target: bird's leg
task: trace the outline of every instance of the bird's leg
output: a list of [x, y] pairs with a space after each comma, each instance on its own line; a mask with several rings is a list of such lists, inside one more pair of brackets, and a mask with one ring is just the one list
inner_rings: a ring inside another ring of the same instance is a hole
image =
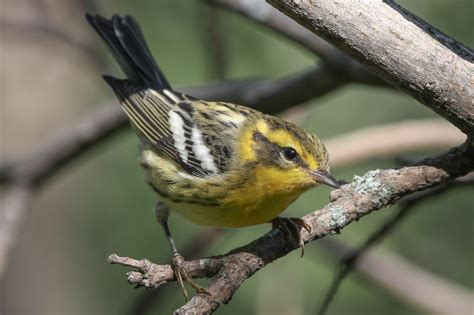
[[277, 228], [281, 230], [284, 234], [285, 240], [289, 242], [295, 242], [301, 249], [301, 258], [304, 254], [304, 243], [300, 231], [303, 227], [309, 234], [311, 231], [311, 226], [310, 226], [300, 218], [294, 218], [276, 217], [268, 223], [272, 223], [272, 228]]
[[188, 295], [183, 282], [186, 282], [192, 287], [196, 290], [196, 293], [202, 293], [210, 295], [210, 293], [206, 290], [197, 284], [193, 281], [192, 277], [190, 277], [185, 265], [185, 260], [179, 253], [177, 249], [173, 238], [172, 237], [168, 224], [169, 214], [169, 208], [162, 203], [158, 201], [155, 207], [155, 213], [158, 221], [162, 226], [172, 251], [172, 257], [171, 264], [177, 281], [181, 287], [183, 294], [187, 302], [188, 298]]

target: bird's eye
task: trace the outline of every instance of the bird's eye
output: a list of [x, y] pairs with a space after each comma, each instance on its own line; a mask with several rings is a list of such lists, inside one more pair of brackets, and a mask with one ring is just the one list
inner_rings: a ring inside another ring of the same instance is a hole
[[298, 156], [298, 154], [295, 149], [294, 149], [290, 147], [286, 147], [282, 149], [284, 150], [282, 151], [284, 156], [287, 160], [292, 161]]

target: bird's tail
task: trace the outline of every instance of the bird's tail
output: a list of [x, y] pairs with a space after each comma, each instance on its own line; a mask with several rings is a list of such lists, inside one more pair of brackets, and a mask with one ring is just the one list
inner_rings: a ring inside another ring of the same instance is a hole
[[153, 58], [146, 43], [142, 32], [137, 22], [129, 15], [122, 17], [114, 14], [110, 20], [99, 15], [94, 15], [86, 14], [86, 18], [89, 23], [104, 40], [120, 66], [130, 80], [136, 81], [147, 85], [157, 90], [166, 89], [171, 89], [170, 84]]

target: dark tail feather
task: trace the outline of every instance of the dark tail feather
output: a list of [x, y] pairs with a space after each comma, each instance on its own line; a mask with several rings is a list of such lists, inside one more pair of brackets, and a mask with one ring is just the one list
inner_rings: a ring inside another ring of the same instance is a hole
[[130, 16], [121, 17], [115, 14], [110, 20], [98, 15], [94, 15], [86, 14], [86, 18], [89, 23], [105, 41], [118, 63], [129, 79], [142, 82], [157, 90], [166, 89], [171, 89], [170, 84], [153, 58], [146, 43], [142, 32], [136, 21]]

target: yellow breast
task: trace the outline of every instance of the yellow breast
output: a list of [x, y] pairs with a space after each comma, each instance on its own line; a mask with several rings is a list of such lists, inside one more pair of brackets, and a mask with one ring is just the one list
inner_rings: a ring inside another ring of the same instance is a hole
[[276, 217], [281, 213], [295, 200], [311, 186], [300, 186], [301, 181], [296, 180], [300, 174], [282, 174], [281, 170], [269, 168], [257, 167], [255, 170], [255, 180], [249, 181], [244, 185], [228, 192], [228, 193], [219, 206], [205, 206], [197, 204], [193, 204], [175, 203], [169, 200], [163, 200], [170, 208], [197, 224], [209, 226], [232, 227], [242, 227], [266, 223]]
[[[179, 213], [193, 222], [200, 225], [226, 227], [241, 227], [260, 224], [268, 222], [276, 217], [304, 192], [316, 184], [299, 168], [283, 169], [269, 165], [263, 165], [257, 162], [258, 158], [253, 150], [253, 132], [257, 130], [268, 135], [271, 132], [264, 122], [259, 122], [243, 132], [237, 153], [240, 157], [230, 172], [224, 175], [206, 177], [202, 179], [191, 176], [180, 175], [176, 165], [158, 156], [149, 150], [142, 153], [141, 164], [147, 165], [146, 169], [152, 170], [148, 180], [159, 191], [163, 192], [160, 199], [172, 210]], [[288, 139], [284, 141], [290, 141], [296, 148], [295, 139]], [[281, 140], [282, 136], [274, 134], [275, 140]], [[208, 200], [217, 202], [214, 204], [209, 204]], [[254, 165], [250, 168], [245, 166]]]

